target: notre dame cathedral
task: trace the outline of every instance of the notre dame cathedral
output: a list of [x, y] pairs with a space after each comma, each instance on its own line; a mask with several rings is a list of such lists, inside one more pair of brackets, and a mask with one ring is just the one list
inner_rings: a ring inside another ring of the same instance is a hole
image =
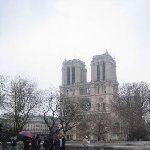
[[[93, 56], [93, 58], [91, 62], [91, 81], [87, 83], [87, 72], [85, 64], [83, 61], [76, 59], [70, 60], [66, 60], [63, 62], [62, 73], [62, 84], [60, 87], [61, 92], [62, 92], [69, 97], [74, 97], [80, 99], [80, 100], [82, 104], [82, 109], [85, 114], [85, 115], [89, 113], [92, 114], [96, 114], [100, 115], [104, 112], [110, 113], [111, 115], [111, 108], [110, 103], [113, 98], [115, 92], [117, 92], [118, 86], [117, 78], [116, 73], [116, 63], [115, 61], [110, 54], [106, 51], [104, 54]], [[81, 136], [78, 135], [77, 128], [73, 129], [69, 134], [72, 140], [81, 139]], [[117, 136], [113, 133], [109, 133], [109, 137], [110, 139], [116, 137], [117, 139]], [[94, 135], [91, 134], [87, 136], [89, 136], [91, 140], [94, 140]]]

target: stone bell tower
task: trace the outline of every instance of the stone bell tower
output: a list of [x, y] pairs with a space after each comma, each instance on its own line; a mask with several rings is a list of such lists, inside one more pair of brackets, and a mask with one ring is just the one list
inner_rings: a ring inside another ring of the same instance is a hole
[[62, 72], [62, 85], [71, 85], [77, 83], [83, 83], [87, 82], [86, 75], [87, 70], [85, 68], [85, 63], [77, 59], [72, 59], [74, 60], [67, 60], [69, 61], [65, 60], [63, 63]]
[[111, 109], [110, 105], [112, 98], [113, 100], [114, 93], [116, 93], [118, 88], [118, 85], [116, 73], [116, 63], [115, 61], [110, 54], [106, 51], [106, 53], [99, 55], [93, 56], [93, 58], [91, 62], [91, 88], [90, 86], [91, 92], [91, 102], [93, 107], [91, 108], [93, 111], [96, 110], [99, 112], [100, 112], [103, 110], [109, 111], [110, 113]]
[[74, 60], [66, 60], [63, 62], [62, 71], [62, 86], [61, 84], [60, 89], [61, 93], [62, 93], [68, 97], [76, 99], [78, 98], [80, 94], [80, 90], [79, 86], [82, 84], [85, 85], [87, 81], [87, 71], [85, 67], [85, 63], [80, 60], [76, 59], [72, 59]]
[[116, 63], [115, 61], [110, 54], [106, 51], [107, 52], [101, 55], [98, 55], [94, 56], [91, 62], [91, 82], [96, 82], [94, 81], [101, 82], [109, 81], [112, 82], [117, 82], [116, 71]]

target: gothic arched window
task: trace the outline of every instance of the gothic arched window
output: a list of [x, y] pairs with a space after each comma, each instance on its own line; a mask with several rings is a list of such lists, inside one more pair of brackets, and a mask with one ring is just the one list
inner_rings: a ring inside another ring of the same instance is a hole
[[97, 68], [97, 81], [100, 81], [100, 65], [98, 61]]
[[103, 80], [105, 80], [105, 62], [103, 62]]
[[75, 82], [75, 67], [72, 67], [72, 84], [76, 83]]
[[99, 94], [99, 89], [101, 88], [97, 87], [97, 93], [95, 94]]
[[106, 111], [106, 105], [103, 101], [102, 106], [102, 110], [103, 112]]
[[68, 66], [67, 71], [67, 85], [70, 85], [70, 68]]
[[101, 108], [100, 109], [100, 104], [99, 103], [97, 104], [98, 110], [99, 112]]

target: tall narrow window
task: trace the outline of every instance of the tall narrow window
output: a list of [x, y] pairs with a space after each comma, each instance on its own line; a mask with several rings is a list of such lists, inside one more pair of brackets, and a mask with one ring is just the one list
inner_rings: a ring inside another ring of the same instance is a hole
[[99, 94], [99, 87], [97, 87], [97, 94]]
[[68, 66], [67, 71], [67, 85], [70, 85], [70, 68]]
[[100, 104], [98, 102], [97, 107], [98, 105], [98, 111], [100, 111]]
[[102, 111], [106, 111], [106, 104], [104, 103], [102, 103]]
[[105, 80], [105, 63], [103, 61], [103, 80]]
[[98, 61], [97, 70], [97, 81], [100, 81], [100, 65]]
[[84, 93], [84, 89], [82, 87], [80, 90], [80, 95], [83, 95]]
[[76, 83], [75, 82], [75, 67], [72, 67], [72, 84]]

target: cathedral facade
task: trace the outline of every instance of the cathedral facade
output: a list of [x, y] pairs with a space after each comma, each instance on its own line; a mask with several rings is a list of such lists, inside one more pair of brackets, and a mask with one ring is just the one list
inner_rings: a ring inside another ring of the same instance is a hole
[[[87, 70], [84, 62], [80, 60], [76, 59], [70, 60], [66, 60], [63, 62], [62, 73], [62, 84], [60, 87], [61, 92], [67, 96], [68, 97], [72, 97], [76, 99], [79, 99], [82, 105], [81, 106], [82, 111], [85, 115], [88, 114], [95, 114], [100, 115], [104, 112], [112, 114], [111, 113], [111, 107], [110, 103], [113, 98], [114, 94], [117, 92], [118, 86], [117, 78], [116, 73], [116, 63], [115, 61], [110, 54], [106, 51], [106, 53], [99, 55], [93, 56], [93, 58], [91, 62], [91, 81], [87, 83]], [[74, 130], [69, 133], [71, 137], [71, 139], [76, 140], [76, 139], [80, 139], [82, 138], [78, 136], [77, 128], [74, 129]], [[89, 135], [92, 141], [94, 139], [94, 135]]]

